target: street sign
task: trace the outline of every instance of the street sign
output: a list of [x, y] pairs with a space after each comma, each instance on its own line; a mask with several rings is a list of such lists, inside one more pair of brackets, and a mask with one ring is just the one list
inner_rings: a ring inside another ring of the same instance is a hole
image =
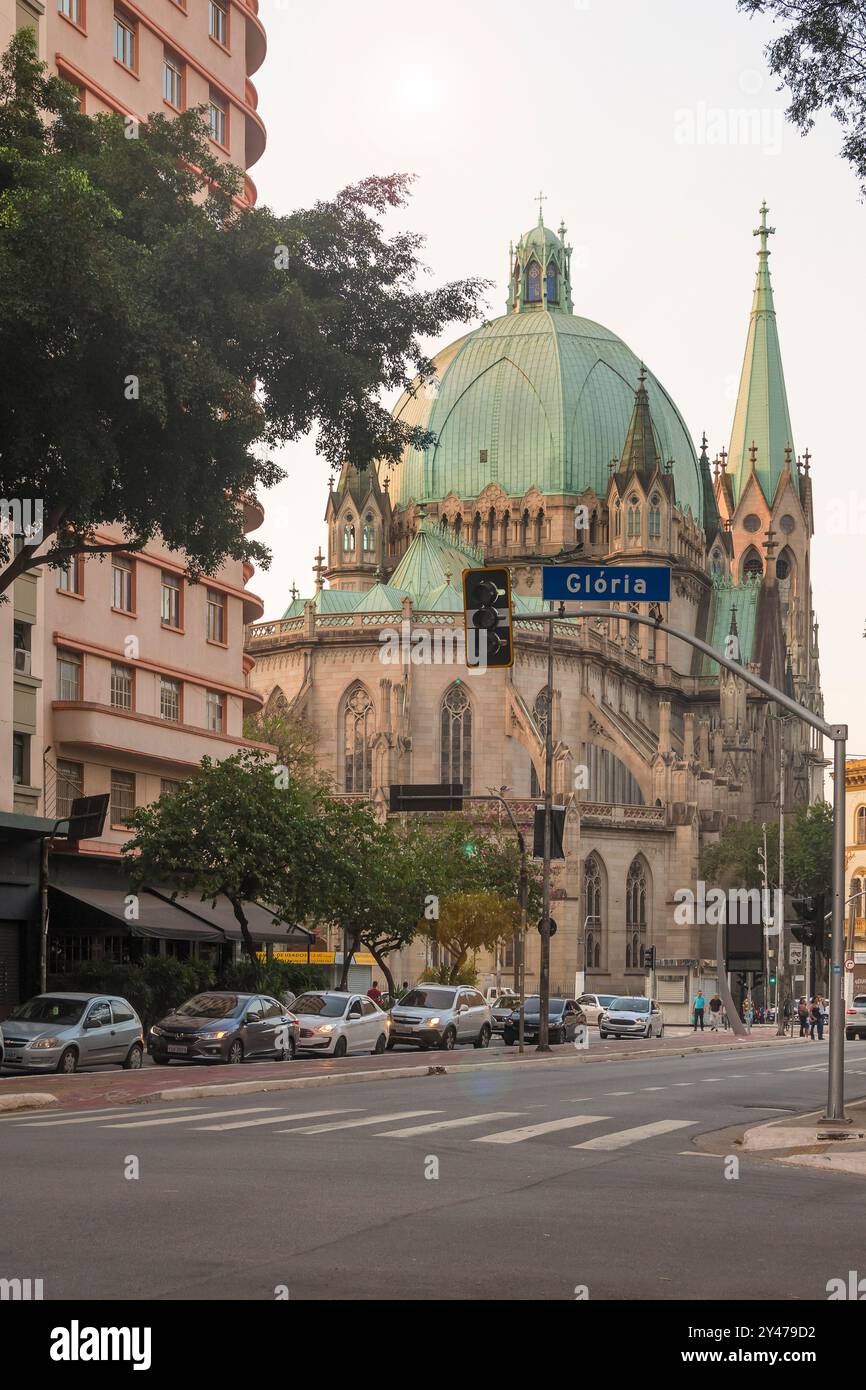
[[[556, 933], [558, 928], [555, 920], [552, 916], [549, 919], [549, 934], [552, 938]], [[541, 934], [544, 918], [540, 918], [537, 924], [537, 929]]]
[[849, 958], [845, 960], [845, 971], [849, 973], [853, 972], [855, 967], [855, 963], [854, 959]]
[[72, 842], [88, 839], [97, 839], [102, 835], [111, 796], [107, 793], [97, 795], [74, 798], [70, 810], [68, 837]]
[[659, 566], [577, 565], [543, 566], [543, 599], [557, 601], [592, 600], [608, 602], [626, 600], [648, 602], [669, 602], [671, 592], [671, 569]]
[[803, 957], [803, 947], [801, 943], [791, 943], [789, 947], [789, 963], [792, 965], [798, 965], [802, 963]]
[[389, 809], [392, 814], [400, 812], [451, 812], [463, 810], [463, 784], [391, 784]]

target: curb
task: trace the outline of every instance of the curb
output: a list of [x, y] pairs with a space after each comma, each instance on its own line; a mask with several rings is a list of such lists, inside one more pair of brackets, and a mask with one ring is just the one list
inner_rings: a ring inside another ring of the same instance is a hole
[[[698, 1046], [661, 1052], [656, 1048], [595, 1057], [581, 1056], [541, 1056], [504, 1058], [491, 1062], [458, 1065], [449, 1068], [433, 1062], [420, 1066], [382, 1069], [342, 1073], [324, 1073], [317, 1076], [228, 1083], [223, 1085], [200, 1085], [180, 1086], [149, 1093], [135, 1099], [141, 1102], [183, 1100], [249, 1094], [271, 1091], [310, 1088], [328, 1084], [406, 1079], [433, 1074], [432, 1067], [436, 1067], [435, 1075], [458, 1075], [466, 1073], [489, 1072], [491, 1068], [512, 1067], [531, 1064], [547, 1067], [554, 1066], [596, 1064], [635, 1059], [642, 1060], [663, 1055], [669, 1057], [682, 1057], [698, 1054], [738, 1051], [740, 1044], [733, 1042], [726, 1045]], [[749, 1044], [757, 1049], [775, 1046], [772, 1041]]]
[[45, 1108], [58, 1103], [58, 1098], [51, 1093], [22, 1093], [6, 1096], [0, 1096], [0, 1112], [20, 1110], [32, 1108]]

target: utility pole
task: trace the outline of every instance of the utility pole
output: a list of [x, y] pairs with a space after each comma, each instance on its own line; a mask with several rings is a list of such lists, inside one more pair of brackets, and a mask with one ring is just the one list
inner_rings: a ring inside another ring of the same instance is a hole
[[539, 1030], [537, 1051], [544, 1052], [549, 1051], [550, 948], [551, 860], [552, 836], [553, 717], [554, 639], [553, 601], [551, 602], [551, 613], [548, 630], [547, 671], [547, 683], [548, 703], [545, 742], [544, 836], [543, 845], [543, 903], [542, 908], [539, 983]]
[[762, 936], [763, 942], [764, 972], [762, 982], [762, 990], [764, 1005], [768, 1004], [769, 956], [769, 940], [767, 932], [769, 911], [769, 896], [767, 850], [767, 830], [766, 823], [762, 823], [762, 848], [759, 852], [759, 857], [762, 873], [761, 915], [763, 931]]
[[785, 930], [784, 890], [785, 876], [785, 825], [784, 821], [785, 803], [785, 749], [784, 740], [785, 720], [780, 718], [779, 722], [780, 736], [780, 782], [779, 805], [779, 902], [778, 942], [779, 961], [777, 969], [776, 1006], [776, 1026], [777, 1035], [783, 1035], [785, 1023], [782, 1012], [786, 1000], [790, 993], [793, 1009], [793, 991], [789, 988], [788, 981], [789, 964]]

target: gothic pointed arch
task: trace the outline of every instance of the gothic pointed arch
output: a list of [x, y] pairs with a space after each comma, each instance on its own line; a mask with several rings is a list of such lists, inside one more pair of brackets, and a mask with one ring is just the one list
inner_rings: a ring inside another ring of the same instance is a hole
[[754, 545], [749, 545], [745, 551], [740, 562], [740, 570], [741, 582], [746, 579], [752, 579], [758, 576], [762, 576], [764, 572], [764, 565], [760, 553]]
[[639, 969], [641, 965], [642, 951], [647, 942], [650, 926], [651, 904], [651, 876], [648, 863], [642, 854], [637, 854], [631, 862], [626, 877], [626, 969]]
[[472, 704], [465, 685], [457, 680], [445, 692], [441, 701], [439, 718], [440, 740], [440, 780], [444, 783], [462, 783], [465, 794], [471, 794], [473, 717]]
[[271, 719], [280, 718], [286, 715], [289, 709], [289, 702], [281, 688], [278, 684], [272, 690], [267, 700], [264, 711], [265, 719]]
[[585, 963], [587, 971], [602, 968], [606, 962], [607, 883], [604, 865], [600, 855], [595, 850], [588, 855], [584, 865], [584, 884], [583, 905], [584, 913]]
[[[534, 721], [544, 741], [546, 737], [550, 710], [550, 689], [546, 685], [538, 692], [532, 707], [532, 713]], [[543, 788], [534, 763], [532, 763], [530, 777], [530, 797], [534, 799], [540, 797], [543, 793]]]
[[341, 785], [344, 792], [370, 794], [373, 780], [372, 749], [375, 730], [374, 705], [370, 693], [361, 681], [356, 681], [347, 690], [340, 705], [339, 735], [342, 754]]

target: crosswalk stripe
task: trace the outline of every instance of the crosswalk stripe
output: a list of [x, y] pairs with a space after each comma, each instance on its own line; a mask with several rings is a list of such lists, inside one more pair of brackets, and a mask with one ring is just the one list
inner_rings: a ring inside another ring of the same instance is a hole
[[570, 1147], [576, 1149], [599, 1150], [613, 1151], [677, 1129], [694, 1126], [697, 1122], [683, 1120], [663, 1120], [596, 1137]]
[[642, 1089], [646, 1092], [661, 1091], [669, 1088], [666, 1086], [650, 1086]]
[[611, 1097], [616, 1097], [629, 1096], [635, 1094], [635, 1091], [617, 1091], [605, 1094]]
[[346, 1107], [313, 1111], [290, 1114], [269, 1115], [263, 1118], [208, 1125], [197, 1126], [197, 1130], [204, 1132], [219, 1132], [275, 1124], [295, 1120], [301, 1120], [327, 1116], [356, 1113], [361, 1107]]
[[277, 1133], [297, 1133], [310, 1135], [364, 1126], [441, 1113], [439, 1110], [424, 1109], [376, 1115], [370, 1117], [341, 1121], [326, 1124], [279, 1130]]
[[812, 1064], [789, 1067], [779, 1069], [784, 1072], [795, 1072], [817, 1070], [822, 1070], [826, 1068], [826, 1061], [825, 1063]]
[[[117, 1119], [125, 1119], [134, 1116], [141, 1116], [143, 1111], [140, 1105], [137, 1109], [123, 1110], [114, 1109], [107, 1111], [102, 1111], [95, 1115], [89, 1113], [69, 1118], [28, 1120], [23, 1122], [23, 1127], [52, 1127], [64, 1125], [107, 1123], [107, 1116], [111, 1115]], [[146, 1108], [146, 1112], [149, 1116], [167, 1113], [177, 1114], [178, 1110], [193, 1110], [195, 1107], [170, 1105], [156, 1109]]]
[[516, 1143], [545, 1134], [579, 1126], [597, 1123], [611, 1118], [607, 1116], [591, 1115], [577, 1115], [517, 1128], [477, 1138], [473, 1142], [508, 1144]]
[[376, 1137], [404, 1138], [417, 1136], [438, 1131], [465, 1127], [484, 1122], [496, 1121], [508, 1118], [516, 1117], [525, 1112], [491, 1112], [413, 1126], [395, 1130], [380, 1132]]
[[227, 1114], [245, 1114], [260, 1113], [266, 1110], [272, 1111], [279, 1108], [258, 1106], [227, 1112], [223, 1110], [195, 1113], [181, 1116], [175, 1115], [160, 1119], [137, 1121], [105, 1125], [105, 1127], [125, 1129], [167, 1125], [187, 1122], [188, 1123], [201, 1119], [219, 1118]]

